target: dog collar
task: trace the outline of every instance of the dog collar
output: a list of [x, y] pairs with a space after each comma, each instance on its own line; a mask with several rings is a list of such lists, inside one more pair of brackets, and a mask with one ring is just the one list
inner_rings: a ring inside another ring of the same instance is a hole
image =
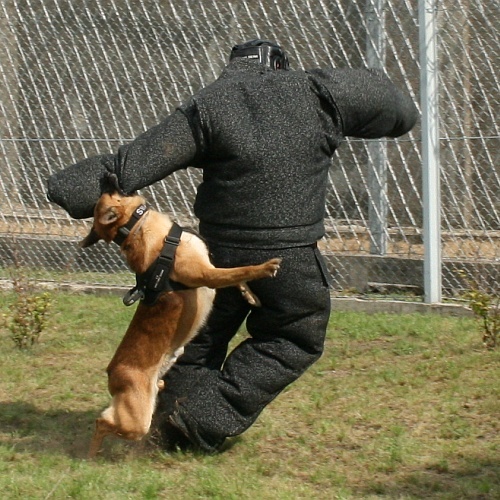
[[125, 225], [120, 227], [113, 241], [121, 246], [130, 233], [132, 229], [135, 225], [142, 217], [148, 210], [147, 206], [144, 204], [142, 204], [137, 207], [129, 220]]

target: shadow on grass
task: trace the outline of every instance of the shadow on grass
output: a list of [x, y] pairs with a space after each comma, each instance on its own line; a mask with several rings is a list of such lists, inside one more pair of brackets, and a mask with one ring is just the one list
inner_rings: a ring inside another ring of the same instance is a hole
[[486, 459], [482, 457], [464, 457], [453, 467], [440, 468], [440, 466], [424, 469], [418, 469], [400, 474], [395, 474], [394, 479], [389, 475], [384, 479], [375, 480], [356, 492], [363, 498], [371, 495], [382, 496], [386, 498], [423, 498], [450, 499], [489, 500], [495, 498], [500, 498], [500, 459], [496, 460]]
[[[62, 455], [76, 459], [86, 459], [95, 425], [95, 419], [99, 416], [101, 409], [97, 408], [93, 411], [45, 411], [28, 402], [0, 402], [0, 446], [17, 453], [44, 454]], [[111, 462], [120, 461], [124, 456], [149, 455], [161, 451], [160, 445], [152, 433], [138, 442], [124, 440], [109, 436], [105, 439], [98, 457]], [[227, 449], [231, 448], [228, 443]]]
[[16, 401], [18, 402], [0, 402], [0, 444], [17, 452], [63, 454], [73, 458], [82, 458], [86, 456], [98, 411], [45, 411], [28, 402]]

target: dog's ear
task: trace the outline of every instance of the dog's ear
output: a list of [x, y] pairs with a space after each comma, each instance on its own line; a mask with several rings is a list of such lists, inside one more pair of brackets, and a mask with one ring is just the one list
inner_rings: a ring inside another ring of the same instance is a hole
[[118, 219], [120, 214], [119, 213], [116, 207], [110, 206], [112, 207], [108, 207], [106, 211], [102, 214], [100, 214], [98, 218], [98, 222], [104, 226], [105, 226], [109, 225], [113, 223]]
[[91, 230], [89, 233], [80, 243], [80, 247], [82, 248], [86, 248], [91, 246], [98, 242], [101, 239], [95, 230], [93, 226]]

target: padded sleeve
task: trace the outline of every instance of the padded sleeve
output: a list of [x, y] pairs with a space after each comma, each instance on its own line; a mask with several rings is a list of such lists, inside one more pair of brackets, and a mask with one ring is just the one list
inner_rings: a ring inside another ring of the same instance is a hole
[[363, 69], [318, 69], [307, 72], [319, 80], [328, 91], [341, 117], [343, 135], [362, 138], [398, 137], [410, 131], [417, 121], [418, 113], [416, 106], [410, 96], [400, 90], [380, 71]]
[[116, 155], [109, 154], [90, 157], [49, 176], [47, 198], [65, 209], [71, 217], [78, 219], [92, 217], [95, 204], [103, 192], [109, 188], [109, 174], [116, 174], [121, 189], [127, 194], [154, 183], [175, 171], [189, 166], [196, 156], [196, 144], [187, 118], [180, 110], [176, 110], [173, 114], [157, 125], [146, 131], [129, 144], [120, 147]]

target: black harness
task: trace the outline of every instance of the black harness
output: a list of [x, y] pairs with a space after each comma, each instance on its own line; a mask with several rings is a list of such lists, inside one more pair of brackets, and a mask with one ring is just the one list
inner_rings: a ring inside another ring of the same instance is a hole
[[[179, 225], [174, 222], [168, 234], [165, 238], [162, 250], [158, 257], [144, 273], [140, 274], [136, 274], [136, 285], [130, 290], [126, 294], [123, 298], [123, 303], [127, 306], [134, 304], [137, 300], [141, 300], [145, 305], [151, 306], [155, 304], [159, 297], [163, 292], [170, 291], [185, 290], [190, 288], [181, 283], [171, 280], [169, 276], [175, 257], [176, 252], [183, 230]], [[123, 226], [119, 229], [114, 241], [121, 246], [138, 220], [147, 212], [148, 208], [144, 205], [140, 205], [135, 211], [128, 223]]]

